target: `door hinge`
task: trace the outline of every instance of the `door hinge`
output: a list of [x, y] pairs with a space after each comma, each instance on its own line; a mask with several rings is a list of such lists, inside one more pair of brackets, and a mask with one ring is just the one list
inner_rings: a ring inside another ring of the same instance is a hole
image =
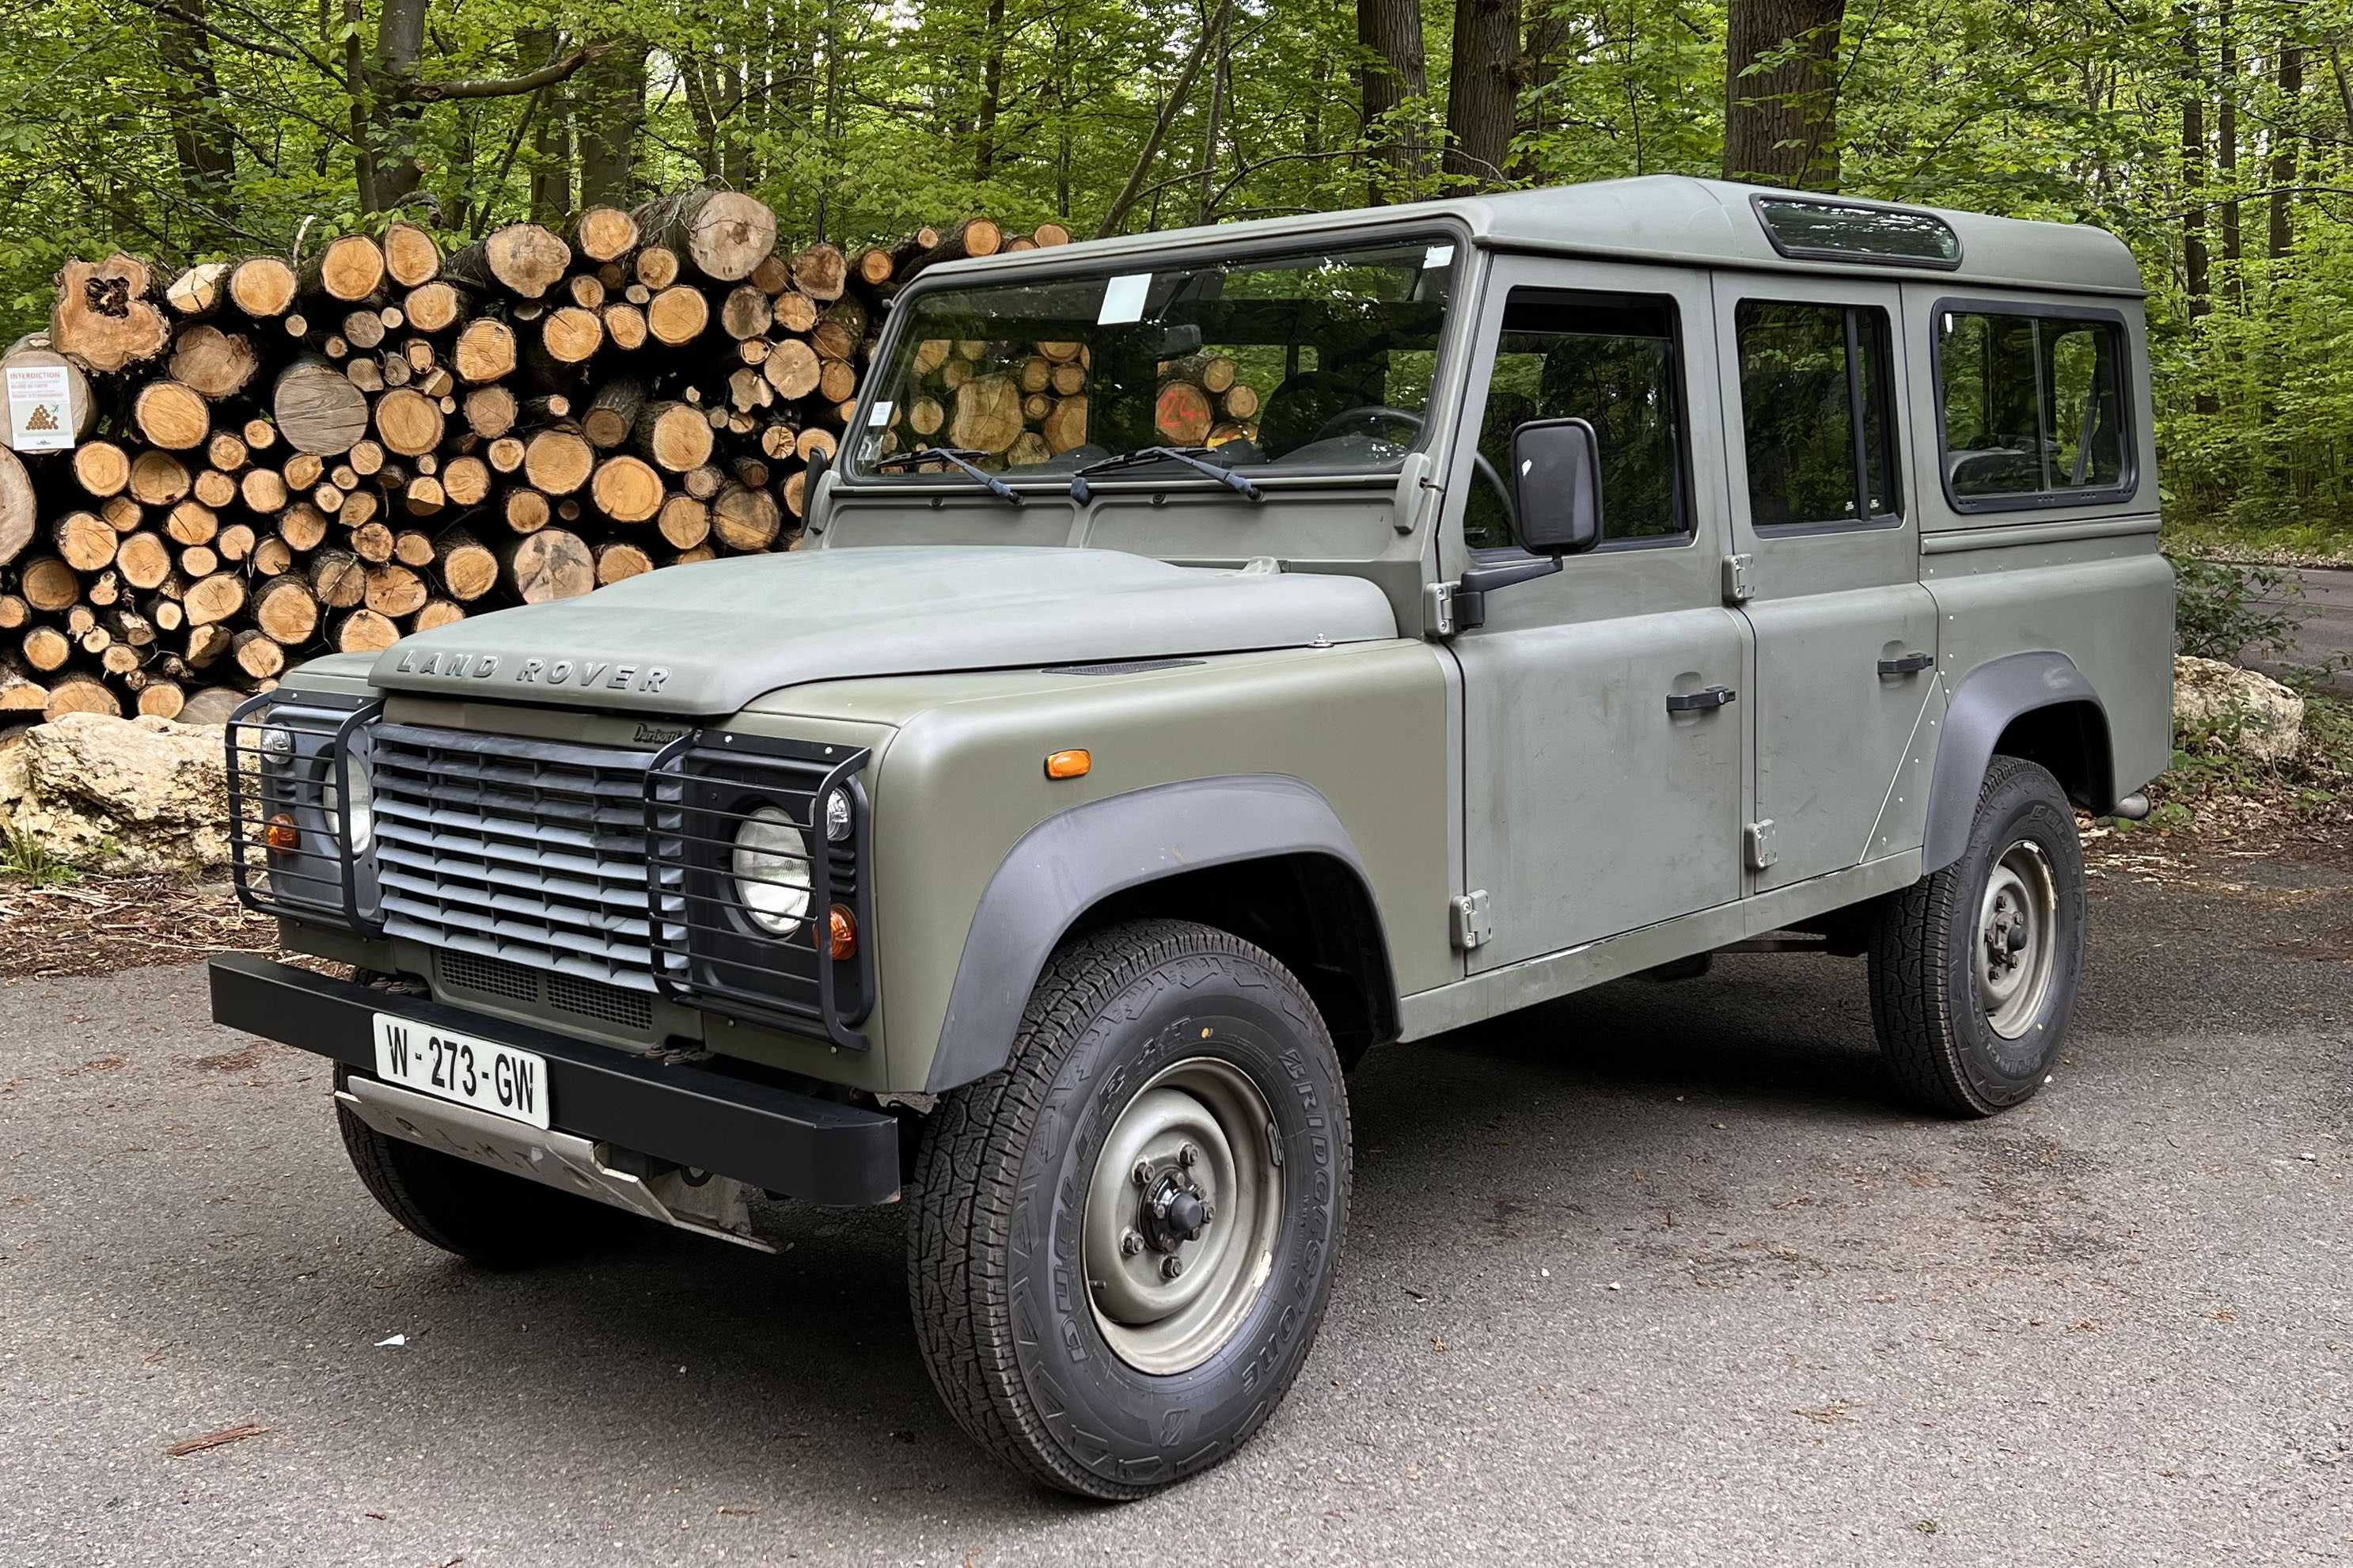
[[1747, 601], [1753, 594], [1753, 556], [1748, 554], [1735, 554], [1723, 556], [1723, 571], [1722, 590], [1724, 600], [1736, 605]]
[[1430, 638], [1443, 639], [1455, 635], [1458, 630], [1456, 615], [1456, 584], [1451, 581], [1429, 584], [1425, 591], [1425, 632]]
[[1744, 831], [1744, 846], [1748, 869], [1761, 871], [1774, 864], [1778, 857], [1774, 821], [1767, 819], [1747, 824]]
[[1452, 917], [1452, 940], [1456, 947], [1466, 951], [1476, 948], [1489, 940], [1493, 933], [1489, 906], [1489, 894], [1483, 890], [1475, 890], [1451, 899]]

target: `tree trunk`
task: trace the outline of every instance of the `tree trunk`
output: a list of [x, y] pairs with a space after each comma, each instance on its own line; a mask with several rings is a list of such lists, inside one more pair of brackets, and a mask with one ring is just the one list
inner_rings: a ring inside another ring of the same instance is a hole
[[[1398, 175], [1409, 177], [1428, 172], [1430, 153], [1417, 125], [1382, 123], [1406, 102], [1425, 96], [1428, 90], [1426, 59], [1419, 0], [1356, 0], [1357, 41], [1373, 58], [1359, 69], [1362, 132], [1376, 159]], [[1370, 200], [1377, 205], [1387, 198], [1383, 181], [1377, 175], [1371, 182]]]
[[1443, 158], [1446, 171], [1476, 187], [1492, 188], [1503, 183], [1516, 124], [1516, 67], [1520, 38], [1521, 7], [1518, 0], [1458, 0], [1455, 15], [1447, 115], [1450, 140]]
[[982, 76], [982, 96], [976, 119], [976, 131], [975, 183], [984, 183], [991, 178], [995, 168], [997, 130], [1001, 103], [1005, 58], [1005, 0], [988, 0], [985, 35]]
[[648, 45], [640, 38], [616, 41], [610, 52], [582, 69], [575, 96], [579, 132], [580, 199], [583, 205], [606, 204], [627, 206], [633, 198], [633, 177], [638, 143], [645, 120]]
[[375, 141], [375, 210], [390, 211], [401, 206], [421, 185], [423, 174], [417, 141], [421, 111], [409, 95], [417, 79], [428, 0], [380, 0], [375, 61], [367, 72], [372, 126]]
[[2224, 292], [2234, 308], [2244, 309], [2244, 285], [2238, 166], [2237, 100], [2240, 77], [2231, 0], [2221, 0], [2218, 20], [2220, 31], [2218, 62], [2216, 143], [2218, 181], [2224, 196], [2220, 216]]
[[1219, 137], [1230, 90], [1231, 21], [1230, 0], [1219, 5], [1216, 22], [1215, 62], [1211, 69], [1211, 92], [1204, 130], [1197, 196], [1195, 223], [1206, 226], [1212, 221]]
[[227, 209], [236, 171], [234, 132], [225, 111], [213, 59], [213, 41], [199, 24], [207, 16], [206, 0], [190, 0], [181, 8], [194, 22], [161, 10], [153, 18], [183, 196], [194, 216], [187, 249], [214, 249], [234, 231]]
[[[573, 209], [573, 141], [571, 122], [572, 84], [555, 84], [544, 90], [533, 128], [530, 179], [530, 214], [533, 221], [553, 227]], [[562, 48], [561, 35], [550, 27], [521, 30], [516, 34], [518, 54], [524, 66], [555, 59]]]
[[1727, 14], [1725, 178], [1758, 184], [1831, 192], [1838, 188], [1837, 93], [1844, 0], [1733, 0]]
[[2299, 177], [2297, 140], [2303, 78], [2303, 49], [2299, 45], [2280, 43], [2276, 71], [2279, 101], [2270, 171], [2271, 186], [2268, 244], [2268, 254], [2276, 260], [2288, 257], [2294, 249], [2291, 190]]

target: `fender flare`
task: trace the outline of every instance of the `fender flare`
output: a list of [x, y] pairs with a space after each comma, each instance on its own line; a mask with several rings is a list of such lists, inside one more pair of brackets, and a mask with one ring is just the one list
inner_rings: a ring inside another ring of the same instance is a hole
[[[2067, 655], [2053, 651], [2007, 655], [1977, 666], [1962, 678], [1949, 699], [1933, 775], [1923, 852], [1922, 875], [1927, 875], [1957, 861], [1966, 849], [1984, 778], [2000, 736], [2018, 717], [2039, 709], [2076, 703], [2089, 703], [2102, 716], [2100, 745], [2108, 746], [2105, 708], [2094, 686]], [[2095, 811], [2113, 808], [2113, 800], [2093, 800]], [[2113, 779], [2113, 756], [2102, 759], [2108, 778]]]
[[1378, 913], [1360, 855], [1327, 799], [1305, 781], [1283, 774], [1224, 775], [1153, 786], [1071, 807], [1031, 827], [1004, 857], [975, 909], [924, 1088], [934, 1095], [976, 1080], [1004, 1065], [1039, 974], [1078, 917], [1107, 895], [1187, 872], [1288, 854], [1319, 854], [1337, 861], [1358, 881], [1377, 927]]

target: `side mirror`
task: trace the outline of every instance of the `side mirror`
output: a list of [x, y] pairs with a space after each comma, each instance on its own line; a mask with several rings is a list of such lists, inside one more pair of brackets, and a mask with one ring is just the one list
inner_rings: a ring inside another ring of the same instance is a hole
[[1571, 418], [1532, 421], [1518, 426], [1513, 435], [1511, 457], [1519, 543], [1531, 553], [1556, 557], [1592, 550], [1601, 540], [1602, 500], [1596, 431], [1585, 419]]

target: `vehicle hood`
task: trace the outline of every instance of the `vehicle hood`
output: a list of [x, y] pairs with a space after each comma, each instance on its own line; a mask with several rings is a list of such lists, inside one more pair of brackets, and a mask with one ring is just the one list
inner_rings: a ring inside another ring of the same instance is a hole
[[1388, 601], [1372, 583], [1351, 577], [1185, 567], [1127, 553], [1072, 548], [880, 546], [785, 553], [685, 565], [630, 578], [585, 597], [474, 617], [406, 638], [379, 656], [369, 677], [377, 688], [687, 715], [723, 716], [773, 689], [819, 680], [1115, 661], [1388, 639], [1398, 635]]

